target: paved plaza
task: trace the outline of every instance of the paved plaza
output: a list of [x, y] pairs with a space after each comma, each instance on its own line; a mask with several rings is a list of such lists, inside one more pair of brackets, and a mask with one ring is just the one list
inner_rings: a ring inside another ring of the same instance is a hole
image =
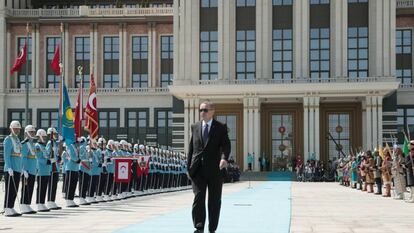
[[[246, 181], [224, 185], [223, 194], [223, 201], [219, 227], [217, 232], [230, 233], [277, 233], [292, 232], [296, 233], [319, 232], [333, 233], [348, 232], [398, 233], [413, 232], [414, 226], [412, 219], [414, 215], [414, 204], [411, 204], [350, 189], [334, 183], [302, 183], [286, 181], [275, 181], [269, 176], [271, 181]], [[8, 218], [0, 216], [0, 231], [17, 233], [22, 232], [110, 232], [121, 233], [134, 232], [145, 233], [149, 232], [176, 233], [192, 232], [191, 207], [193, 195], [191, 190], [187, 190], [137, 197], [115, 202], [96, 204], [73, 209], [63, 208], [63, 210], [24, 216], [16, 218]], [[64, 206], [63, 198], [58, 198], [58, 204]], [[4, 191], [2, 187], [0, 201], [3, 202]]]

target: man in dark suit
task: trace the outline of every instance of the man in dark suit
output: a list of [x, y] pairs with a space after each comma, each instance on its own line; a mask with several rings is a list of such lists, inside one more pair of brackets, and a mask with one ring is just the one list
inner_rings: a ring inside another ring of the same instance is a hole
[[203, 102], [199, 108], [201, 121], [191, 126], [192, 135], [189, 145], [188, 158], [187, 162], [188, 168], [188, 174], [192, 182], [193, 191], [195, 195], [192, 210], [193, 223], [196, 230], [195, 232], [203, 232], [206, 218], [205, 198], [208, 187], [208, 203], [209, 225], [209, 232], [215, 232], [218, 225], [220, 211], [223, 180], [225, 173], [231, 148], [226, 125], [219, 122], [213, 119], [214, 113], [214, 104], [210, 102]]

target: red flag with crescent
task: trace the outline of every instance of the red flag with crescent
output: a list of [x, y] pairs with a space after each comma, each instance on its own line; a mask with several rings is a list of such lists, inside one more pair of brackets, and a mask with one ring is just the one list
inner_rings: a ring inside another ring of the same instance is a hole
[[16, 59], [16, 60], [10, 71], [11, 75], [12, 74], [17, 71], [19, 71], [23, 65], [24, 64], [26, 63], [27, 57], [27, 42], [25, 42], [24, 46], [22, 48], [20, 53]]
[[91, 87], [90, 85], [89, 95], [86, 108], [85, 110], [86, 120], [85, 130], [89, 132], [91, 138], [96, 139], [98, 138], [98, 128], [99, 130], [98, 121], [97, 101], [96, 92], [96, 87], [93, 74], [92, 73], [90, 79]]

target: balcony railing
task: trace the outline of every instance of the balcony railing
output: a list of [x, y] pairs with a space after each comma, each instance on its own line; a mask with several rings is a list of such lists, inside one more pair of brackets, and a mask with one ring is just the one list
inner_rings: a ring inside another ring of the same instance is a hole
[[173, 7], [137, 8], [96, 8], [92, 9], [87, 6], [82, 6], [78, 9], [6, 9], [6, 14], [11, 17], [24, 18], [34, 18], [41, 17], [45, 18], [68, 17], [117, 17], [124, 16], [128, 17], [139, 16], [173, 16]]
[[399, 87], [401, 89], [413, 89], [414, 88], [414, 84], [400, 84]]
[[244, 80], [201, 80], [197, 83], [200, 85], [241, 85], [262, 84], [289, 84], [312, 83], [361, 83], [384, 82], [394, 82], [397, 80], [392, 77], [360, 77], [356, 78], [342, 77], [333, 77], [329, 78], [303, 78], [287, 79], [281, 80], [283, 79], [266, 79]]
[[397, 0], [396, 3], [396, 8], [414, 8], [414, 0]]
[[[170, 89], [166, 88], [98, 88], [97, 91], [97, 95], [101, 94], [120, 93], [124, 93], [132, 95], [141, 95], [164, 94], [168, 94]], [[29, 93], [48, 94], [58, 94], [60, 89], [56, 88], [35, 88], [29, 90]], [[25, 89], [12, 88], [7, 90], [8, 95], [9, 94], [20, 94], [27, 93]], [[68, 92], [69, 94], [78, 92], [78, 88], [68, 88]], [[83, 91], [86, 96], [89, 92], [89, 88], [85, 88]]]

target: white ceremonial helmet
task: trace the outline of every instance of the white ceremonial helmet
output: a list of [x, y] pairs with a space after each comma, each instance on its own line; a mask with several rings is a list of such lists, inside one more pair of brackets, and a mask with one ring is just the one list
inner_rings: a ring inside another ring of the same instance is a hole
[[110, 139], [110, 141], [109, 139], [107, 145], [112, 145], [112, 147], [115, 143], [114, 140]]
[[144, 148], [145, 150], [145, 146], [141, 144], [139, 145], [139, 149], [143, 150]]
[[17, 136], [20, 132], [21, 127], [20, 122], [16, 121], [13, 121], [10, 123], [10, 127], [9, 127], [11, 131], [11, 133], [15, 136]]
[[32, 125], [27, 125], [25, 128], [25, 133], [26, 133], [28, 137], [32, 139], [36, 137], [36, 130], [34, 126]]
[[41, 142], [45, 142], [45, 138], [47, 137], [47, 134], [45, 130], [43, 129], [39, 129], [36, 134], [37, 138], [38, 137]]
[[19, 121], [13, 121], [10, 123], [10, 127], [8, 128], [13, 129], [21, 129], [21, 125]]
[[102, 144], [106, 144], [106, 142], [105, 138], [102, 137], [98, 139], [98, 143], [100, 144], [104, 143]]
[[55, 128], [51, 127], [47, 129], [47, 133], [48, 135], [52, 133], [57, 133], [57, 130]]
[[123, 146], [127, 146], [128, 144], [129, 143], [125, 140], [121, 140], [119, 143]]

